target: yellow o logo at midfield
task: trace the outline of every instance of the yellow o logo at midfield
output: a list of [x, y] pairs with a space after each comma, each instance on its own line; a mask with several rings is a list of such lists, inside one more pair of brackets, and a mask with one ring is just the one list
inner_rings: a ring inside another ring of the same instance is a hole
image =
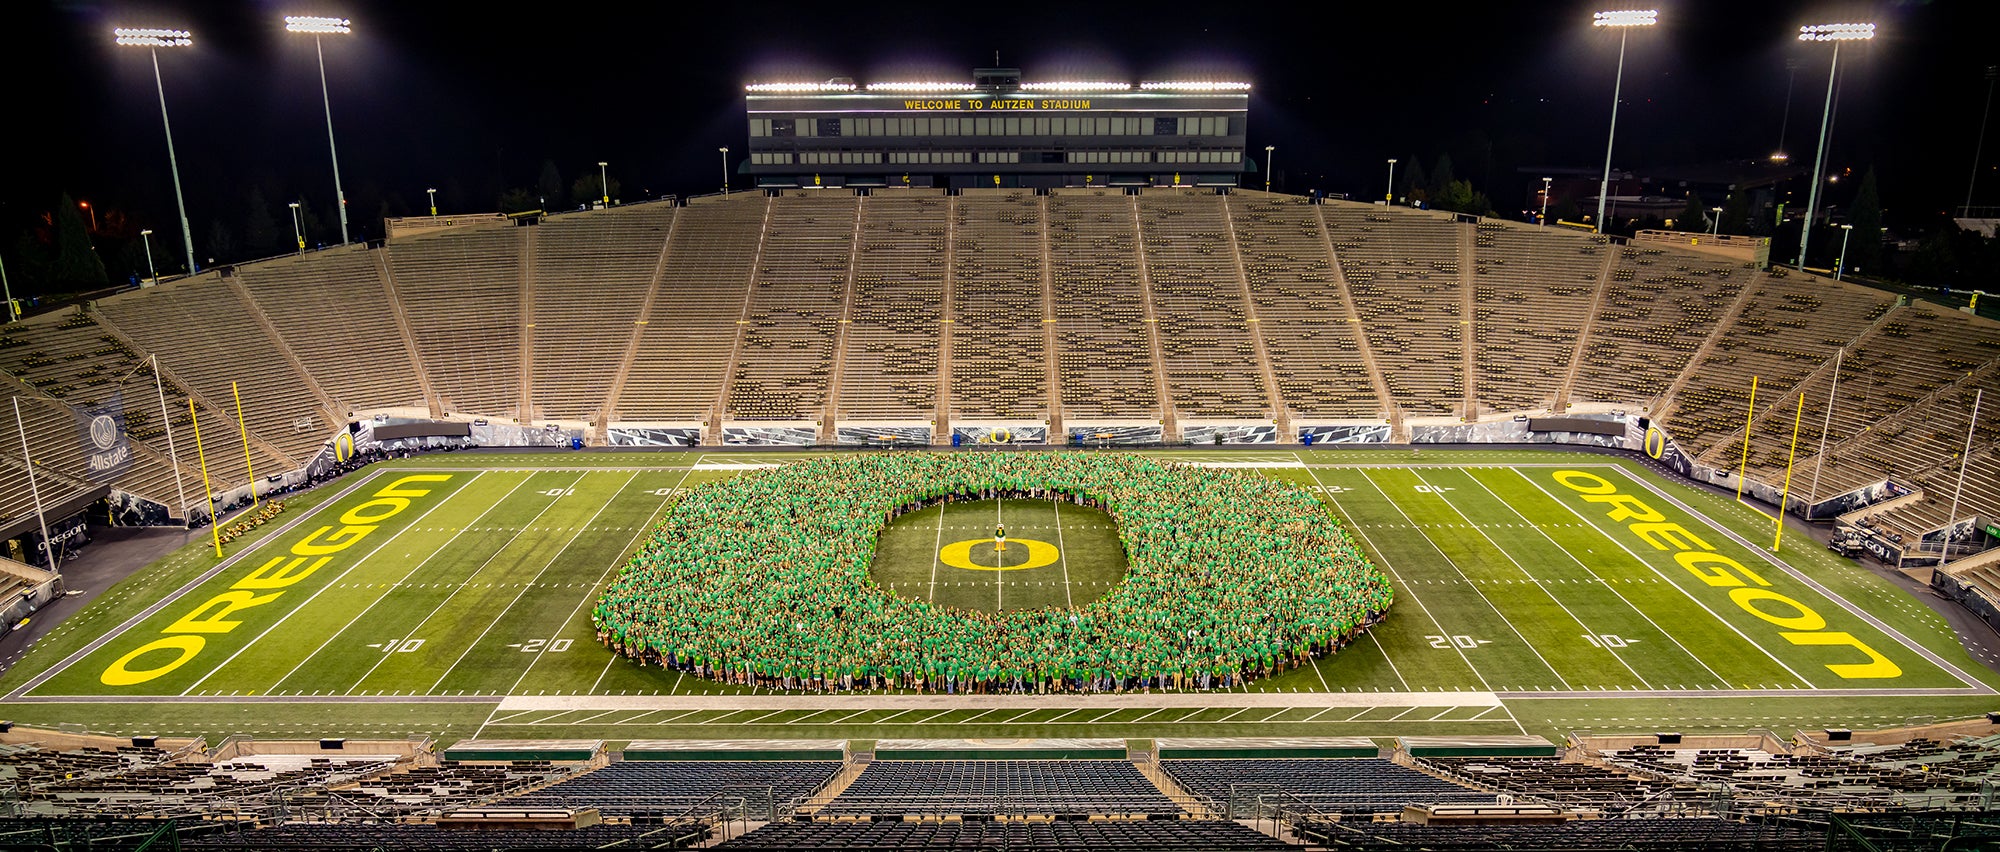
[[1029, 558], [1017, 565], [983, 565], [975, 563], [971, 557], [974, 546], [996, 544], [995, 538], [975, 539], [951, 543], [940, 549], [938, 558], [944, 565], [967, 570], [990, 571], [1023, 570], [1044, 567], [1055, 564], [1060, 558], [1059, 549], [1053, 544], [1043, 541], [1010, 537], [1007, 541], [1010, 546], [1020, 546], [1026, 549]]

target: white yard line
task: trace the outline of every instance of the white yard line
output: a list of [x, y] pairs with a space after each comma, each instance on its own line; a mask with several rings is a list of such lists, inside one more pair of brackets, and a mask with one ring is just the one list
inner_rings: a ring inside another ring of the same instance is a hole
[[[591, 593], [583, 597], [558, 629], [566, 629], [587, 604], [596, 597], [596, 589], [602, 585], [634, 549], [639, 539], [652, 529], [658, 521], [660, 514], [673, 499], [690, 471], [682, 471], [681, 476], [667, 490], [668, 494], [642, 524], [618, 557], [612, 562], [591, 587]], [[518, 690], [520, 685], [548, 651], [546, 642], [508, 691], [510, 694]], [[594, 681], [592, 691], [596, 690], [598, 684]], [[618, 655], [612, 654], [614, 661]], [[601, 673], [598, 680], [603, 679]]]
[[[1599, 632], [1588, 625], [1542, 582], [1530, 572], [1509, 552], [1499, 544], [1437, 488], [1416, 471], [1411, 471], [1412, 475], [1470, 528], [1505, 558], [1525, 577], [1534, 582], [1534, 586], [1553, 602], [1581, 628], [1594, 636]], [[1614, 649], [1607, 646], [1603, 648], [1643, 685], [1650, 689], [1657, 686], [1642, 675]]]
[[[461, 493], [485, 473], [481, 471], [451, 495], [438, 500], [403, 527], [371, 549], [330, 580], [324, 583], [308, 597], [253, 637], [180, 693], [186, 695], [223, 669], [241, 654], [260, 643], [269, 633], [285, 623], [294, 615], [305, 610], [312, 602], [329, 589], [335, 588], [340, 580], [359, 568], [383, 548], [400, 538], [403, 534], [417, 528], [418, 523], [432, 512], [450, 503], [450, 497]], [[277, 688], [281, 680], [272, 684], [272, 688]]]
[[1539, 651], [1478, 587], [1442, 550], [1424, 529], [1409, 516], [1365, 469], [1362, 473], [1364, 479], [1388, 501], [1412, 528], [1418, 530], [1425, 542], [1438, 552], [1439, 556], [1500, 619], [1550, 672], [1566, 691], [1573, 688]]
[[[1383, 569], [1396, 581], [1399, 587], [1397, 591], [1408, 595], [1412, 601], [1432, 623], [1442, 629], [1442, 625], [1414, 591], [1414, 586], [1400, 576], [1381, 549], [1377, 547], [1359, 525], [1351, 523], [1353, 516], [1347, 512], [1332, 492], [1327, 490], [1317, 471], [1309, 468], [1308, 472], [1327, 499], [1346, 520], [1343, 525], [1354, 531], [1381, 564]], [[1484, 689], [1492, 689], [1483, 675], [1455, 643], [1451, 643], [1455, 651]], [[1387, 646], [1383, 646], [1384, 657], [1388, 659]]]
[[336, 638], [370, 612], [383, 600], [411, 576], [439, 554], [443, 553], [466, 530], [476, 528], [480, 521], [509, 498], [533, 477], [525, 477], [497, 501], [485, 509], [469, 523], [457, 531], [429, 555], [408, 570], [381, 595], [376, 598], [339, 628], [327, 634], [326, 638], [309, 653], [299, 658], [298, 662], [281, 677], [273, 681], [269, 689], [275, 689], [323, 650]]
[[[462, 581], [411, 630], [396, 640], [399, 645], [413, 637], [439, 612], [452, 601], [463, 587], [492, 564], [495, 559], [517, 540], [531, 529], [539, 519], [560, 502], [561, 497], [553, 497], [534, 517], [524, 524], [503, 544]], [[350, 694], [385, 662], [394, 655], [382, 654], [369, 669], [345, 691]], [[573, 488], [588, 474], [583, 473], [561, 490], [566, 491]]]
[[1058, 540], [1059, 565], [1061, 565], [1063, 587], [1068, 608], [1073, 610], [1075, 606], [1071, 589], [1071, 579], [1067, 567], [1067, 552], [1063, 534], [1060, 507], [1062, 501], [1055, 500], [1051, 503], [1054, 507], [1055, 527]]
[[1682, 651], [1699, 664], [1713, 676], [1718, 684], [1725, 687], [1729, 685], [1728, 679], [1722, 676], [1688, 648], [1672, 633], [1664, 629], [1643, 610], [1619, 592], [1617, 588], [1594, 568], [1576, 557], [1572, 552], [1557, 542], [1538, 524], [1529, 521], [1512, 503], [1501, 497], [1476, 475], [1467, 470], [1465, 475], [1498, 501], [1572, 561], [1598, 579], [1617, 597], [1656, 630], [1662, 633]]
[[1623, 550], [1637, 562], [1651, 570], [1664, 582], [1681, 593], [1741, 638], [1747, 644], [1755, 648], [1809, 687], [1818, 687], [1810, 679], [1803, 676], [1759, 643], [1753, 640], [1733, 623], [1725, 619], [1662, 571], [1641, 557], [1620, 539], [1604, 530], [1595, 519], [1586, 516], [1526, 475], [1517, 470], [1516, 474], [1559, 504], [1580, 520], [1589, 525], [1602, 536]]
[[949, 503], [940, 503], [938, 507], [938, 527], [935, 538], [931, 570], [931, 577], [926, 599], [935, 603], [935, 592], [937, 584], [938, 568], [941, 561], [942, 535], [945, 528], [945, 511]]
[[[506, 615], [535, 585], [572, 545], [589, 534], [597, 519], [616, 501], [618, 497], [636, 478], [636, 472], [630, 475], [593, 513], [584, 523], [517, 593], [495, 616], [473, 641], [468, 644], [426, 692], [435, 692], [455, 669], [490, 632], [494, 626], [505, 620]], [[564, 624], [557, 627], [558, 631], [567, 624], [566, 619]]]

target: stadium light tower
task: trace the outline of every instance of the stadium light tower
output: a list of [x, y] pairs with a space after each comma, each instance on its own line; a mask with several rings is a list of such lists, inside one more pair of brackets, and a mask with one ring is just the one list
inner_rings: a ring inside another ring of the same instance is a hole
[[1385, 206], [1393, 206], [1393, 179], [1395, 168], [1397, 161], [1396, 157], [1387, 159], [1388, 169], [1388, 177], [1387, 190], [1385, 193]]
[[19, 318], [11, 292], [11, 284], [8, 279], [5, 271], [4, 258], [0, 258], [0, 294], [4, 294], [7, 316], [6, 323], [11, 323]]
[[1266, 170], [1265, 192], [1271, 192], [1272, 186], [1272, 174], [1271, 170], [1274, 157], [1275, 146], [1267, 145], [1265, 149], [1267, 157]]
[[115, 43], [121, 46], [147, 47], [151, 55], [167, 144], [189, 275], [198, 271], [192, 244], [191, 232], [185, 206], [164, 95], [164, 89], [157, 58], [158, 49], [192, 46], [191, 32], [184, 30], [149, 28], [115, 28], [114, 33]]
[[1827, 92], [1812, 178], [1802, 230], [1800, 246], [1796, 266], [1803, 273], [1822, 178], [1828, 131], [1835, 100], [1836, 83], [1838, 78], [1838, 55], [1840, 44], [1845, 41], [1865, 41], [1873, 38], [1875, 31], [1874, 23], [1838, 23], [1801, 26], [1798, 40], [1810, 42], [1833, 42], [1833, 48]]
[[605, 206], [609, 205], [608, 186], [608, 173], [606, 170], [609, 164], [604, 161], [599, 161], [600, 171], [600, 187], [602, 191], [602, 199]]
[[1968, 217], [1979, 167], [1979, 162], [1983, 154], [1983, 144], [1987, 121], [1990, 116], [1991, 106], [1996, 78], [2000, 78], [2000, 66], [1990, 65], [1985, 68], [1985, 78], [1988, 83], [1988, 92], [1975, 150], [1975, 156], [1965, 202], [1962, 208], [1961, 217]]
[[298, 249], [298, 253], [302, 255], [305, 242], [303, 238], [300, 220], [300, 203], [292, 202], [287, 205], [290, 209], [292, 223], [294, 224], [295, 239]]
[[1541, 212], [1540, 225], [1545, 227], [1547, 223], [1548, 213], [1549, 197], [1551, 192], [1552, 178], [1544, 176], [1542, 180], [1544, 184], [1541, 201]]
[[335, 146], [323, 52], [321, 38], [328, 34], [347, 34], [351, 32], [348, 20], [343, 18], [304, 16], [286, 16], [285, 20], [287, 31], [314, 35], [322, 88], [323, 106], [325, 110], [336, 193], [336, 202], [341, 232], [341, 244], [349, 243], [348, 218], [344, 194], [339, 176], [337, 150]]
[[1592, 23], [1594, 27], [1605, 27], [1616, 28], [1620, 34], [1620, 49], [1616, 75], [1614, 79], [1614, 95], [1603, 175], [1601, 180], [1596, 225], [1598, 233], [1604, 233], [1606, 229], [1605, 215], [1609, 191], [1609, 177], [1615, 134], [1618, 107], [1622, 92], [1622, 71], [1629, 31], [1632, 27], [1652, 26], [1657, 23], [1657, 10], [1628, 11], [1603, 11], [1595, 13]]
[[1785, 143], [1789, 122], [1789, 114], [1796, 78], [1796, 73], [1799, 63], [1797, 59], [1787, 59], [1785, 64], [1788, 75], [1788, 82], [1784, 109], [1782, 114], [1779, 144], [1770, 158], [1771, 162], [1782, 163], [1788, 161], [1789, 157], [1785, 150]]
[[437, 216], [438, 212], [435, 200], [435, 194], [438, 190], [434, 188], [428, 188], [425, 190], [428, 196], [430, 212], [431, 216]]
[[728, 147], [724, 146], [719, 148], [721, 156], [722, 178], [722, 191], [725, 196], [729, 194], [730, 186], [727, 161]]
[[1837, 261], [1835, 281], [1841, 281], [1844, 274], [1846, 253], [1853, 229], [1853, 224], [1842, 224], [1843, 236], [1841, 250]]
[[152, 229], [144, 229], [140, 232], [145, 249], [149, 272], [149, 281], [153, 284], [157, 284], [157, 277], [150, 245], [150, 237], [154, 233]]

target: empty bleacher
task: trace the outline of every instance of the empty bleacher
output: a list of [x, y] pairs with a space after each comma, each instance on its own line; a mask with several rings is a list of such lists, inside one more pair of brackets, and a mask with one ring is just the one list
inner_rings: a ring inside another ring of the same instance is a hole
[[1141, 238], [1168, 392], [1180, 418], [1270, 418], [1273, 410], [1262, 385], [1261, 373], [1238, 266], [1230, 247], [1231, 235], [1227, 212], [1211, 191], [1179, 190], [1144, 194], [1137, 199]]
[[1255, 852], [1298, 848], [1238, 823], [1219, 820], [1137, 820], [1053, 821], [1027, 822], [965, 821], [893, 822], [785, 821], [767, 824], [715, 847], [736, 852], [774, 852], [786, 850], [1091, 850], [1098, 852], [1146, 852], [1150, 850], [1207, 850], [1211, 852]]
[[1054, 194], [1044, 199], [1048, 234], [1049, 267], [1054, 287], [1058, 369], [1064, 418], [1156, 419], [1162, 416], [1140, 270], [1137, 224], [1132, 200], [1116, 190], [1088, 190]]
[[1083, 760], [950, 760], [878, 761], [870, 764], [840, 794], [825, 805], [821, 814], [1175, 814], [1181, 810], [1128, 761], [1087, 759]]
[[863, 200], [859, 248], [854, 257], [854, 298], [844, 332], [846, 338], [835, 416], [841, 420], [932, 420], [936, 414], [939, 370], [939, 338], [945, 294], [949, 202], [941, 195], [884, 191]]
[[1594, 402], [1659, 409], [1660, 398], [1730, 310], [1731, 304], [1752, 273], [1735, 261], [1651, 247], [1627, 246], [1621, 248], [1605, 287], [1590, 337], [1585, 340], [1570, 396], [1571, 403]]
[[521, 304], [524, 231], [519, 228], [486, 228], [436, 232], [388, 243], [392, 285], [405, 314], [424, 369], [448, 412], [515, 418], [521, 415], [521, 336], [525, 307]]
[[1160, 767], [1188, 792], [1227, 806], [1259, 796], [1270, 796], [1268, 804], [1330, 814], [1400, 813], [1404, 807], [1416, 804], [1468, 804], [1493, 802], [1494, 794], [1453, 783], [1380, 758], [1276, 758], [1268, 759], [1190, 759], [1161, 761]]
[[1941, 468], [1956, 469], [1955, 460], [1963, 453], [1970, 426], [1975, 447], [2000, 442], [2000, 419], [1982, 414], [1978, 422], [1971, 422], [1975, 400], [1990, 398], [2000, 403], [2000, 364], [1990, 364], [1965, 379], [1900, 412], [1868, 425], [1863, 431], [1831, 445], [1822, 459], [1814, 447], [1802, 447], [1799, 469], [1812, 471], [1822, 481], [1815, 497], [1830, 497], [1892, 477], [1909, 484], [1915, 476]]
[[183, 849], [313, 850], [319, 852], [338, 850], [441, 850], [445, 852], [492, 852], [496, 850], [668, 849], [684, 848], [709, 836], [708, 827], [696, 825], [601, 824], [569, 829], [456, 829], [427, 824], [294, 822], [257, 830], [210, 832], [182, 842]]
[[1618, 771], [1592, 764], [1540, 757], [1468, 758], [1431, 757], [1419, 759], [1419, 765], [1447, 777], [1511, 794], [1530, 797], [1569, 808], [1618, 811], [1672, 785], [1649, 776]]
[[1376, 394], [1351, 311], [1335, 279], [1328, 244], [1315, 208], [1301, 198], [1245, 191], [1226, 199], [1250, 292], [1280, 396], [1294, 418], [1380, 418], [1386, 409]]
[[1474, 276], [1475, 385], [1481, 410], [1507, 412], [1551, 409], [1575, 352], [1576, 343], [1591, 308], [1606, 259], [1607, 243], [1603, 237], [1577, 235], [1511, 223], [1484, 221], [1475, 227]]
[[671, 204], [648, 204], [614, 211], [590, 211], [548, 218], [536, 231], [531, 262], [533, 303], [528, 317], [531, 337], [531, 405], [536, 418], [593, 421], [601, 415], [612, 379], [623, 362], [675, 214]]
[[1331, 848], [1454, 850], [1564, 850], [1568, 852], [1626, 852], [1630, 850], [1744, 850], [1750, 852], [1793, 850], [1804, 852], [1825, 848], [1826, 833], [1781, 825], [1710, 818], [1643, 818], [1633, 819], [1576, 821], [1552, 825], [1433, 825], [1390, 822], [1368, 823], [1317, 821], [1300, 826], [1299, 833], [1312, 842]]
[[1044, 419], [1050, 407], [1047, 367], [1043, 207], [1039, 199], [1024, 191], [968, 190], [952, 201], [951, 327], [949, 331], [950, 385], [950, 416], [965, 419]]
[[382, 408], [428, 407], [404, 336], [388, 306], [388, 294], [381, 279], [376, 253], [357, 246], [237, 267], [236, 279], [278, 334], [337, 407], [336, 415]]
[[853, 258], [860, 199], [850, 194], [802, 192], [773, 200], [769, 228], [757, 267], [734, 367], [727, 388], [726, 420], [802, 421], [819, 419], [825, 402]]
[[605, 816], [634, 817], [671, 817], [683, 814], [723, 793], [761, 797], [779, 805], [810, 795], [827, 784], [842, 767], [841, 761], [664, 761], [644, 760], [619, 762], [566, 781], [499, 803], [505, 807], [574, 809], [595, 808]]
[[1465, 394], [1465, 334], [1460, 275], [1459, 228], [1446, 214], [1330, 202], [1319, 207], [1376, 365], [1395, 405], [1411, 415], [1452, 415], [1462, 413]]
[[747, 194], [699, 200], [679, 211], [667, 249], [667, 259], [651, 311], [639, 333], [622, 390], [614, 404], [610, 420], [703, 422], [709, 418], [725, 389], [731, 351], [735, 345], [771, 202], [763, 196]]

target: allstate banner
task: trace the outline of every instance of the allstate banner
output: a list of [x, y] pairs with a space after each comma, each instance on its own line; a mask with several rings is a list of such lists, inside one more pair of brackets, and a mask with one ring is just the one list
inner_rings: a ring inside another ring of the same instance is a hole
[[114, 393], [98, 405], [79, 409], [79, 427], [81, 447], [89, 478], [95, 482], [108, 483], [121, 477], [130, 466], [132, 453], [128, 439], [121, 394]]

